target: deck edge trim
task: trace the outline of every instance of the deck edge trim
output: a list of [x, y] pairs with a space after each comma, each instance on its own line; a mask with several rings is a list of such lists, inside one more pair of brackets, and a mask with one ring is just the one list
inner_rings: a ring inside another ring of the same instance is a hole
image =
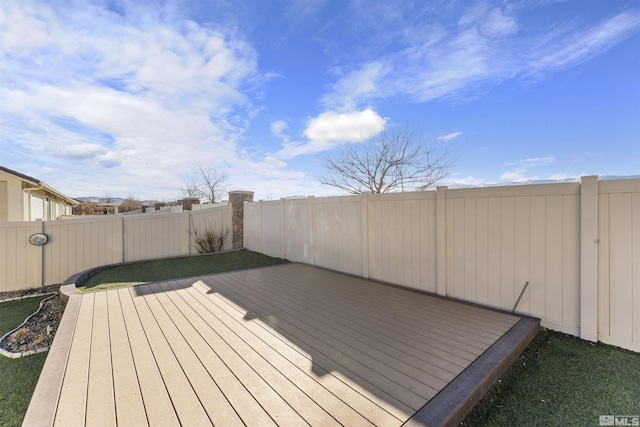
[[521, 354], [540, 329], [540, 319], [524, 316], [493, 345], [480, 356], [474, 362], [407, 421], [403, 425], [407, 427], [414, 427], [457, 426]]
[[49, 426], [53, 425], [58, 404], [59, 397], [68, 361], [71, 345], [75, 332], [82, 296], [83, 295], [67, 295], [69, 298], [61, 321], [43, 367], [23, 421], [23, 426]]

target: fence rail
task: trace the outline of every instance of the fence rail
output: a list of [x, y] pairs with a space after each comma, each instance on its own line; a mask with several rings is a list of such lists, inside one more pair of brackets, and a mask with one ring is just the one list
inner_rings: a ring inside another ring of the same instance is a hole
[[244, 247], [267, 254], [507, 310], [512, 309], [526, 282], [530, 283], [515, 311], [541, 318], [544, 326], [595, 341], [599, 340], [640, 352], [640, 179], [598, 181], [596, 177], [584, 177], [581, 183], [572, 183], [462, 189], [439, 188], [428, 192], [263, 201], [245, 204]]
[[[202, 230], [208, 227], [231, 230], [231, 205], [224, 205], [192, 212], [148, 214], [125, 216], [121, 215], [93, 216], [51, 221], [9, 222], [0, 223], [0, 292], [44, 286], [62, 282], [75, 273], [91, 268], [115, 263], [193, 254], [197, 253], [193, 240], [194, 230]], [[28, 238], [35, 233], [45, 233], [50, 241], [42, 247], [31, 246]], [[231, 249], [232, 237], [229, 232], [223, 249]]]

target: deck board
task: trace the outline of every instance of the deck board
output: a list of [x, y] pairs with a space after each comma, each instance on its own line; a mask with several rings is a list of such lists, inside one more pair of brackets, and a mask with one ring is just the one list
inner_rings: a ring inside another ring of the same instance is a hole
[[107, 292], [107, 297], [109, 320], [110, 341], [112, 350], [110, 351], [113, 369], [113, 384], [114, 402], [116, 413], [116, 419], [121, 425], [142, 426], [148, 425], [146, 414], [139, 383], [128, 334], [118, 292]]
[[[190, 297], [181, 295], [170, 295], [173, 302], [180, 310], [191, 326], [198, 334], [191, 337], [190, 343], [199, 356], [203, 364], [219, 386], [225, 398], [236, 410], [243, 423], [250, 425], [275, 425], [273, 421], [227, 364], [220, 357], [219, 352], [222, 348], [209, 345], [217, 343], [212, 325], [205, 322], [192, 307], [190, 303], [197, 305], [198, 301], [189, 301]], [[171, 289], [171, 283], [163, 283], [164, 289]], [[181, 321], [179, 327], [184, 325]]]
[[56, 425], [84, 425], [87, 394], [87, 388], [91, 343], [92, 339], [91, 334], [93, 315], [93, 305], [94, 295], [87, 295], [82, 298], [75, 327], [74, 335], [66, 365], [65, 374], [62, 385], [56, 415]]
[[86, 406], [86, 425], [116, 426], [115, 415], [113, 381], [113, 371], [111, 361], [111, 345], [109, 335], [109, 329], [107, 299], [107, 293], [103, 292], [95, 294], [93, 312], [91, 339]]
[[143, 399], [146, 418], [149, 426], [161, 426], [164, 422], [168, 425], [178, 425], [178, 419], [161, 374], [157, 363], [134, 304], [130, 289], [124, 288], [115, 291], [119, 295], [123, 317], [125, 322], [129, 342], [135, 366], [141, 394]]
[[[133, 299], [134, 304], [157, 363], [159, 369], [179, 420], [182, 425], [206, 426], [212, 424], [209, 418], [176, 356], [163, 331], [149, 305], [150, 298], [138, 297]], [[141, 286], [136, 289], [144, 296], [147, 290], [147, 286]]]
[[215, 425], [233, 426], [242, 424], [237, 414], [225, 398], [211, 375], [206, 369], [189, 343], [194, 340], [197, 333], [192, 327], [186, 326], [184, 318], [162, 292], [156, 292], [155, 287], [143, 286], [147, 303], [172, 350], [183, 372], [196, 394], [210, 421]]
[[[424, 410], [435, 397], [451, 395], [449, 383], [460, 382], [473, 362], [477, 372], [480, 358], [521, 321], [520, 317], [300, 264], [285, 265], [162, 282], [73, 296], [73, 321], [64, 322], [73, 331], [60, 333], [69, 347], [67, 357], [54, 341], [58, 363], [47, 364], [24, 422], [35, 420], [38, 414], [50, 414], [52, 405], [56, 407], [50, 421], [39, 420], [32, 425], [148, 425], [152, 426], [195, 425], [227, 425], [398, 426], [410, 419], [414, 426], [430, 416]], [[58, 389], [45, 381], [62, 378]], [[457, 419], [460, 415], [443, 414], [437, 419]], [[452, 407], [437, 400], [437, 411]], [[502, 344], [500, 355], [511, 347]]]

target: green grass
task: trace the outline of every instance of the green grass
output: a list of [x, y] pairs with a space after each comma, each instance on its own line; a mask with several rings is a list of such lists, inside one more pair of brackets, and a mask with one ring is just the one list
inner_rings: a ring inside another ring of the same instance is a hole
[[[0, 425], [5, 427], [21, 425], [46, 357], [47, 352], [16, 359], [11, 359], [0, 355]], [[47, 296], [27, 298], [20, 300], [0, 303], [0, 337], [21, 324], [27, 317], [38, 309], [39, 303]]]
[[207, 274], [273, 265], [288, 262], [282, 259], [270, 257], [259, 253], [248, 251], [235, 251], [203, 255], [164, 259], [124, 264], [102, 270], [84, 282], [80, 283], [77, 287], [82, 291], [97, 290], [172, 279]]
[[617, 415], [640, 416], [640, 354], [599, 343], [595, 344], [554, 331], [541, 331], [534, 339], [520, 357], [466, 418], [461, 425], [471, 426], [598, 426], [600, 415]]

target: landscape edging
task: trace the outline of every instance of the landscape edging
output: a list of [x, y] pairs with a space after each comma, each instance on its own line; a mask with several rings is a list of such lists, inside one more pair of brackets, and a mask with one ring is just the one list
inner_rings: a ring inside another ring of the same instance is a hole
[[[11, 352], [2, 348], [2, 342], [9, 336], [21, 328], [32, 318], [41, 311], [45, 302], [55, 297], [58, 293], [53, 293], [52, 295], [46, 298], [41, 301], [37, 310], [26, 318], [21, 324], [12, 330], [3, 335], [0, 339], [0, 354], [6, 357], [14, 359], [18, 358], [48, 351], [50, 347], [49, 346], [41, 347], [32, 350], [28, 350], [24, 352]], [[32, 295], [9, 299], [1, 302], [17, 300], [34, 297], [46, 295], [48, 294], [39, 294], [37, 295]]]

